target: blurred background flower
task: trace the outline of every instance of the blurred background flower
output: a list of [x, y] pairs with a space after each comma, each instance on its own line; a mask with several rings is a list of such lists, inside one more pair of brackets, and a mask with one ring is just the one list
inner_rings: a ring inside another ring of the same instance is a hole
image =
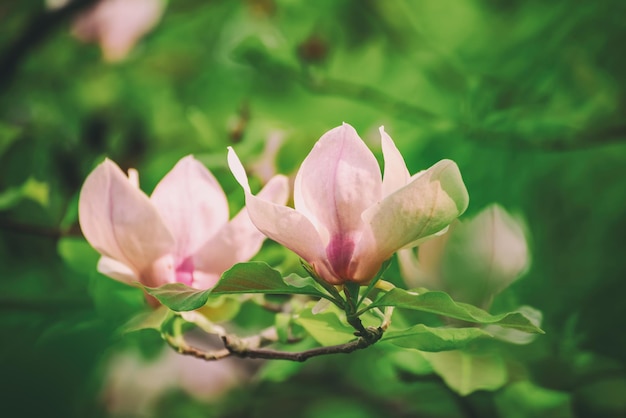
[[424, 287], [430, 290], [441, 290], [449, 294], [457, 301], [468, 303], [488, 310], [494, 297], [518, 279], [530, 267], [530, 256], [528, 242], [523, 221], [511, 215], [499, 205], [493, 204], [482, 210], [470, 220], [457, 221], [450, 226], [446, 232], [421, 244], [416, 255], [413, 249], [402, 250], [399, 256], [400, 268], [404, 279], [409, 287]]
[[[140, 39], [154, 28], [159, 21], [165, 8], [165, 0], [99, 0], [96, 4], [76, 17], [73, 24], [72, 33], [79, 39], [85, 42], [94, 42], [99, 44], [104, 60], [111, 62], [121, 61], [129, 54]], [[67, 6], [72, 0], [47, 0], [48, 7], [54, 9]]]

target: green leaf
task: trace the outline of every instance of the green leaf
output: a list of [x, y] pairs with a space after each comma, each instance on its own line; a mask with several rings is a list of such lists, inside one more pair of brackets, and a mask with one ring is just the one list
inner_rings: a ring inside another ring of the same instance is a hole
[[303, 310], [295, 321], [300, 325], [319, 343], [324, 346], [343, 344], [353, 340], [356, 338], [354, 334], [355, 330], [339, 318], [338, 314], [334, 310], [330, 309], [323, 313], [313, 314], [311, 310], [312, 304], [308, 304], [307, 309]]
[[427, 291], [419, 294], [401, 289], [395, 288], [378, 299], [367, 308], [387, 306], [394, 306], [400, 308], [410, 309], [437, 314], [465, 321], [482, 324], [495, 324], [504, 327], [516, 329], [527, 332], [534, 333], [545, 333], [540, 328], [533, 324], [531, 320], [519, 312], [514, 312], [497, 315], [492, 315], [487, 312], [472, 305], [456, 302], [447, 294], [443, 292], [431, 291]]
[[124, 334], [146, 329], [153, 329], [159, 332], [161, 331], [162, 324], [172, 316], [171, 311], [164, 306], [162, 306], [157, 309], [146, 312], [142, 312], [132, 318], [120, 328], [120, 332]]
[[464, 396], [478, 390], [496, 390], [505, 385], [508, 379], [508, 374], [505, 362], [497, 352], [483, 353], [472, 353], [460, 350], [452, 350], [443, 352], [433, 353], [423, 352], [424, 356], [431, 364], [436, 373], [441, 377], [452, 390]]
[[301, 288], [307, 288], [312, 287], [318, 290], [321, 294], [326, 294], [324, 289], [316, 280], [311, 277], [302, 277], [295, 273], [291, 273], [283, 278], [284, 282], [289, 285], [294, 287]]
[[284, 279], [279, 271], [272, 268], [267, 264], [263, 262], [248, 262], [234, 265], [232, 268], [224, 272], [220, 280], [211, 292], [214, 294], [229, 294], [252, 293], [279, 294], [302, 294], [322, 298], [331, 298], [328, 294], [322, 292], [312, 283], [307, 283], [307, 280], [296, 275], [291, 275]]
[[[294, 322], [301, 326], [319, 343], [324, 346], [343, 344], [355, 339], [355, 329], [348, 324], [345, 317], [345, 313], [334, 305], [330, 305], [322, 313], [314, 313], [313, 309], [316, 305], [316, 302], [309, 302], [296, 318]], [[361, 321], [365, 327], [380, 325], [380, 318], [378, 318], [368, 312], [360, 316]]]
[[177, 312], [194, 310], [200, 308], [205, 305], [212, 290], [200, 290], [189, 287], [181, 283], [170, 283], [156, 288], [144, 287], [147, 293], [156, 298], [160, 302], [172, 310]]
[[411, 348], [429, 352], [437, 352], [464, 348], [470, 342], [478, 338], [491, 336], [484, 330], [477, 328], [432, 328], [422, 324], [418, 324], [408, 329], [400, 331], [390, 331], [384, 334], [383, 340], [404, 348]]
[[210, 321], [215, 323], [227, 321], [232, 319], [240, 312], [241, 302], [236, 296], [222, 295], [214, 295], [211, 293], [203, 306], [197, 309], [197, 311], [207, 317]]

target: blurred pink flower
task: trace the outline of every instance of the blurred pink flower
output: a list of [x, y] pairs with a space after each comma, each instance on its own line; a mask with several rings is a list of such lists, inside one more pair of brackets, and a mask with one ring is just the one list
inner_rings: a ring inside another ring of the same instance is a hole
[[344, 124], [323, 135], [303, 162], [296, 176], [294, 190], [295, 209], [271, 202], [261, 196], [251, 195], [246, 173], [234, 150], [229, 150], [229, 167], [245, 192], [247, 205], [252, 221], [265, 235], [292, 250], [312, 266], [318, 276], [329, 283], [336, 285], [351, 282], [366, 284], [377, 274], [383, 263], [400, 248], [415, 245], [422, 239], [443, 229], [467, 208], [468, 195], [457, 166], [453, 161], [443, 160], [423, 172], [411, 177], [402, 156], [389, 136], [380, 128], [385, 167], [384, 178], [374, 156], [351, 126]]
[[103, 56], [106, 61], [113, 62], [123, 60], [130, 52], [137, 42], [154, 28], [161, 18], [165, 7], [165, 0], [100, 0], [96, 5], [78, 17], [74, 23], [73, 30], [74, 35], [85, 42], [98, 42], [102, 50]]
[[469, 220], [452, 224], [446, 233], [420, 245], [416, 258], [414, 250], [404, 250], [399, 253], [401, 271], [408, 285], [412, 287], [425, 287], [431, 290], [441, 290], [447, 292], [456, 300], [473, 304], [486, 309], [490, 306], [493, 298], [517, 279], [528, 269], [530, 258], [524, 224], [521, 220], [511, 215], [499, 205], [493, 204], [483, 210]]
[[[229, 223], [229, 211], [226, 196], [215, 178], [203, 165], [190, 155], [179, 161], [173, 169], [159, 182], [150, 198], [139, 189], [136, 171], [132, 170], [128, 178], [115, 163], [108, 159], [95, 168], [85, 181], [79, 198], [79, 220], [85, 238], [102, 256], [98, 264], [98, 270], [108, 276], [127, 283], [139, 282], [148, 286], [156, 286], [176, 282], [203, 289], [212, 287], [224, 271], [236, 263], [248, 260], [258, 252], [265, 237], [251, 223], [245, 208]], [[284, 204], [288, 196], [287, 178], [276, 175], [259, 194], [266, 199]]]
[[180, 389], [198, 401], [208, 402], [216, 399], [234, 387], [243, 383], [250, 377], [251, 373], [244, 362], [228, 359], [212, 362], [181, 355], [166, 347], [155, 359], [144, 359], [137, 350], [129, 350], [116, 354], [109, 359], [101, 396], [108, 412], [116, 416], [153, 417], [159, 400], [171, 390]]

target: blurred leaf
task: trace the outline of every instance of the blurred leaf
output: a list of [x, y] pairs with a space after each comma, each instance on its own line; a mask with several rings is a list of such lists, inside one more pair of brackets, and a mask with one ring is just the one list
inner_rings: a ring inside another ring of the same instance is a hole
[[164, 305], [176, 312], [194, 310], [203, 307], [207, 301], [212, 289], [202, 290], [195, 289], [180, 283], [169, 283], [156, 288], [144, 287], [147, 293], [157, 299]]
[[571, 410], [571, 395], [562, 392], [540, 387], [528, 381], [521, 381], [512, 384], [496, 395], [495, 403], [500, 415], [512, 418], [523, 418], [527, 417], [542, 418], [572, 418], [575, 416]]
[[423, 353], [424, 356], [431, 364], [436, 373], [442, 378], [451, 389], [464, 396], [478, 390], [495, 390], [501, 387], [507, 382], [508, 376], [506, 366], [501, 356], [497, 353], [479, 354], [458, 350], [435, 353]]
[[[540, 388], [545, 392], [544, 401], [541, 405], [546, 412], [555, 411], [565, 411], [570, 412], [571, 415], [546, 414], [541, 416], [551, 417], [556, 416], [569, 418], [575, 416], [612, 417], [622, 417], [626, 416], [626, 398], [624, 395], [626, 392], [626, 377], [623, 372], [610, 376], [610, 375], [596, 380], [593, 378], [583, 380], [584, 383], [574, 391], [574, 415], [569, 410], [570, 396], [566, 393], [553, 391]], [[534, 394], [530, 391], [529, 395], [533, 395], [534, 401]]]
[[88, 274], [94, 271], [98, 260], [100, 256], [83, 238], [71, 237], [62, 237], [57, 244], [57, 251], [65, 263], [74, 270], [80, 273]]
[[327, 294], [323, 293], [311, 283], [307, 283], [306, 279], [293, 274], [283, 279], [281, 273], [271, 267], [263, 262], [248, 262], [234, 265], [232, 268], [224, 272], [220, 280], [211, 292], [215, 294], [261, 293], [274, 294], [300, 294], [323, 298], [329, 298]]
[[93, 299], [98, 314], [110, 321], [121, 322], [126, 322], [128, 318], [140, 311], [145, 309], [145, 295], [140, 289], [101, 275], [94, 270], [90, 276], [89, 291]]
[[534, 325], [532, 321], [519, 312], [492, 315], [478, 308], [468, 304], [460, 303], [454, 301], [445, 292], [426, 291], [418, 294], [401, 289], [395, 288], [372, 303], [368, 308], [375, 307], [390, 306], [427, 312], [475, 323], [486, 324], [496, 324], [503, 327], [512, 328], [533, 333], [544, 333], [541, 329]]
[[17, 127], [1, 122], [0, 123], [0, 158], [11, 144], [18, 138], [21, 133], [21, 129]]
[[291, 314], [286, 313], [282, 312], [278, 312], [275, 317], [275, 325], [278, 336], [280, 342], [285, 343], [289, 340], [289, 328], [291, 321]]
[[422, 352], [415, 350], [406, 350], [397, 348], [399, 349], [389, 350], [388, 357], [396, 368], [417, 375], [424, 375], [433, 373], [432, 365], [423, 356]]
[[18, 204], [23, 199], [28, 199], [33, 201], [42, 206], [47, 206], [49, 199], [49, 187], [47, 183], [39, 181], [32, 177], [29, 177], [21, 186], [13, 187], [0, 192], [0, 210], [8, 209]]
[[[307, 364], [303, 362], [281, 361], [269, 361], [264, 363], [260, 370], [255, 375], [255, 380], [264, 381], [269, 381], [279, 383], [284, 382], [301, 371], [301, 369]], [[307, 338], [297, 343], [283, 346], [287, 349], [295, 351], [302, 351], [313, 348], [318, 344], [311, 338]], [[278, 347], [282, 350], [282, 345]]]
[[385, 333], [383, 337], [383, 341], [387, 341], [400, 347], [417, 349], [422, 351], [435, 352], [458, 349], [464, 348], [467, 344], [476, 339], [483, 337], [489, 337], [490, 334], [479, 328], [432, 328], [422, 324], [418, 324], [408, 329], [400, 331], [390, 331]]

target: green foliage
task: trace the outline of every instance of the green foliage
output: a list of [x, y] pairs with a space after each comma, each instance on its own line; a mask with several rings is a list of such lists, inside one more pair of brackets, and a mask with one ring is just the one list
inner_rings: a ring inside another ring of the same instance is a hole
[[455, 302], [444, 292], [427, 291], [418, 293], [395, 288], [374, 301], [368, 308], [388, 306], [392, 306], [432, 313], [470, 322], [482, 324], [496, 324], [503, 327], [511, 328], [521, 330], [526, 332], [543, 333], [543, 331], [532, 323], [532, 321], [519, 312], [496, 315], [492, 315], [472, 305]]
[[463, 348], [476, 339], [488, 337], [491, 335], [480, 328], [434, 328], [426, 326], [422, 324], [418, 324], [408, 329], [399, 331], [391, 331], [384, 334], [383, 341], [387, 341], [400, 347], [416, 349], [428, 352], [436, 352], [459, 349]]
[[45, 207], [48, 203], [49, 186], [45, 182], [41, 182], [31, 177], [26, 180], [21, 186], [11, 188], [0, 192], [0, 210], [5, 210], [14, 207], [23, 199], [29, 199]]
[[503, 357], [497, 351], [478, 352], [458, 350], [454, 350], [435, 353], [424, 353], [425, 358], [430, 362], [433, 368], [444, 380], [449, 387], [463, 396], [468, 395], [479, 390], [488, 390], [493, 391], [498, 389], [505, 385], [508, 379], [508, 371]]
[[[345, 322], [345, 313], [342, 320], [340, 313], [330, 309], [323, 313], [313, 314], [311, 309], [304, 309], [299, 315], [296, 321], [300, 325], [321, 345], [333, 345], [342, 344], [355, 339], [354, 333], [354, 329]], [[311, 304], [308, 308], [312, 308]]]
[[277, 294], [300, 294], [323, 298], [331, 298], [328, 294], [320, 290], [319, 286], [311, 278], [303, 278], [293, 274], [283, 279], [282, 274], [263, 262], [249, 262], [247, 263], [238, 263], [230, 269], [224, 272], [220, 280], [212, 290], [212, 294], [237, 294], [254, 293]]
[[211, 290], [200, 290], [192, 288], [181, 283], [170, 283], [157, 288], [143, 287], [149, 295], [153, 296], [170, 309], [177, 312], [194, 310], [204, 306], [208, 299]]
[[122, 333], [126, 333], [148, 329], [152, 329], [158, 331], [160, 334], [164, 322], [172, 317], [171, 311], [165, 306], [162, 306], [157, 309], [151, 310], [146, 312], [142, 312], [129, 320], [120, 330]]

